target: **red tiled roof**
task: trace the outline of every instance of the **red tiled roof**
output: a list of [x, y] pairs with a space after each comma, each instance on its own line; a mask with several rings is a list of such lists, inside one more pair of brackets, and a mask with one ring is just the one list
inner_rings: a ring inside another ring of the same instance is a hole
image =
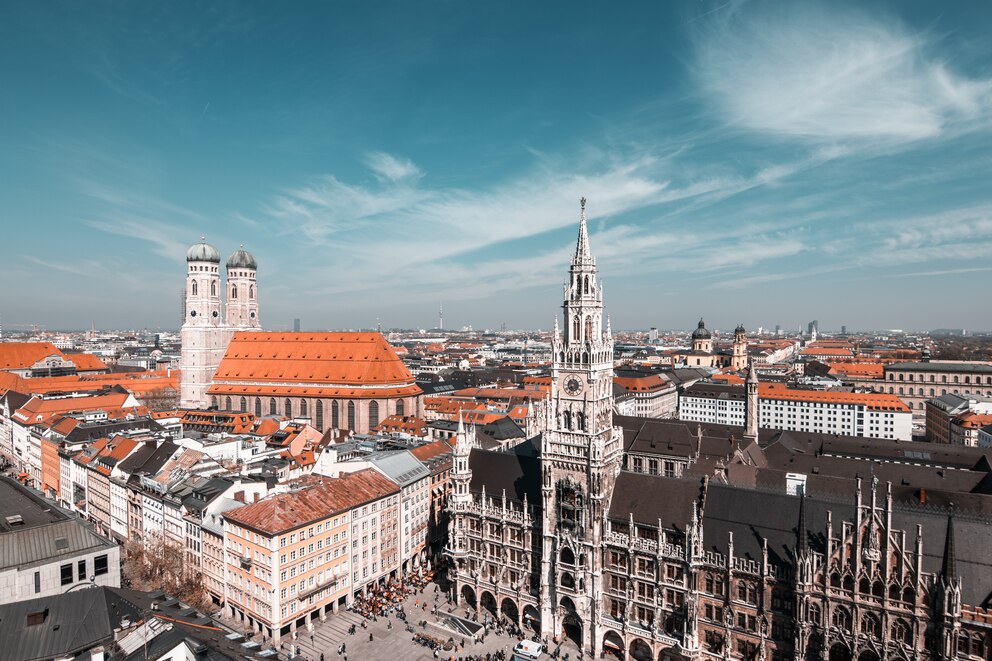
[[26, 369], [46, 357], [52, 355], [64, 356], [51, 342], [0, 342], [0, 370]]
[[110, 418], [123, 410], [123, 405], [130, 396], [128, 393], [108, 392], [104, 394], [80, 397], [68, 397], [52, 399], [43, 399], [36, 396], [29, 400], [24, 406], [13, 413], [11, 418], [22, 424], [36, 424], [44, 422], [57, 415], [75, 411], [105, 410]]
[[400, 493], [399, 486], [374, 469], [369, 468], [335, 478], [320, 478], [315, 485], [292, 492], [273, 495], [252, 504], [226, 512], [223, 517], [231, 522], [268, 535], [281, 534], [387, 496]]
[[631, 392], [649, 392], [658, 390], [668, 386], [669, 382], [660, 375], [655, 374], [638, 377], [614, 377], [613, 382]]
[[214, 376], [214, 381], [244, 381], [295, 384], [313, 384], [315, 388], [345, 389], [349, 386], [391, 388], [403, 386], [416, 388], [413, 377], [392, 348], [379, 333], [288, 333], [243, 332], [235, 334]]
[[798, 401], [806, 401], [845, 404], [863, 404], [867, 409], [901, 412], [910, 412], [909, 408], [895, 395], [879, 393], [861, 393], [822, 391], [791, 389], [777, 383], [760, 383], [759, 388], [759, 398], [769, 400]]
[[108, 366], [101, 361], [97, 355], [86, 353], [71, 353], [64, 356], [71, 361], [76, 366], [77, 372], [109, 370]]
[[441, 455], [453, 452], [453, 446], [445, 440], [438, 440], [409, 450], [417, 459], [423, 462]]

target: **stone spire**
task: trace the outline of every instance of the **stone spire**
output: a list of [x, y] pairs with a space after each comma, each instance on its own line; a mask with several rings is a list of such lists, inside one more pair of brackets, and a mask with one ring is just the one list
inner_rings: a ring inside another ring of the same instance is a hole
[[800, 500], [799, 517], [797, 533], [797, 556], [801, 556], [809, 551], [807, 521], [806, 506], [805, 502], [806, 498], [804, 491], [800, 496]]
[[746, 383], [745, 424], [744, 439], [748, 441], [757, 442], [759, 431], [759, 382], [754, 368], [753, 363], [749, 363]]
[[591, 263], [592, 260], [588, 236], [587, 223], [585, 210], [586, 198], [582, 197], [580, 201], [581, 214], [580, 215], [580, 225], [575, 254], [573, 261], [574, 264], [587, 263]]
[[947, 584], [950, 584], [956, 580], [957, 576], [957, 568], [955, 546], [953, 516], [953, 510], [948, 517], [945, 544], [941, 571], [942, 577]]

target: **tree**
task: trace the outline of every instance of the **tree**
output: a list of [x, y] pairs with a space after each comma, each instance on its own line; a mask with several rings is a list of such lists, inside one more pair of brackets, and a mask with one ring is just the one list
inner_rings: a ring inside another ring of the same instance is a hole
[[199, 568], [186, 561], [186, 554], [181, 544], [160, 534], [156, 534], [143, 541], [128, 540], [124, 548], [126, 556], [123, 569], [132, 589], [147, 591], [160, 590], [190, 606], [202, 611], [212, 610], [212, 605], [205, 588]]

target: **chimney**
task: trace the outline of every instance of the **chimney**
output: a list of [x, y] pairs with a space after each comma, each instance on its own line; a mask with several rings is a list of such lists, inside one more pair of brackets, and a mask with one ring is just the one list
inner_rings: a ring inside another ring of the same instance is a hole
[[103, 646], [98, 646], [93, 648], [90, 652], [91, 656], [91, 661], [104, 661], [105, 657], [105, 651]]
[[258, 502], [260, 498], [260, 496], [259, 492], [255, 492], [253, 495], [253, 502]]
[[245, 494], [244, 490], [234, 492], [233, 496], [234, 500], [239, 501], [237, 502], [245, 503]]
[[925, 488], [921, 488], [919, 491], [919, 501], [921, 504], [925, 504], [927, 500]]

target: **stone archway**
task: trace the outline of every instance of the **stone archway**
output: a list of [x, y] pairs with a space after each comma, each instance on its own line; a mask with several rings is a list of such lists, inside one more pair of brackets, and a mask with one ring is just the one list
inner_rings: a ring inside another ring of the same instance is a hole
[[659, 652], [657, 661], [680, 661], [684, 658], [680, 652], [676, 648], [666, 647]]
[[858, 661], [880, 661], [879, 655], [875, 652], [871, 650], [864, 650], [858, 657]]
[[604, 633], [602, 655], [605, 658], [614, 658], [623, 661], [625, 656], [624, 652], [625, 646], [623, 639], [617, 632], [611, 630]]
[[530, 626], [535, 633], [540, 633], [541, 628], [540, 623], [540, 614], [538, 610], [535, 606], [529, 604], [524, 606], [523, 611], [523, 619], [522, 626]]
[[848, 647], [842, 643], [836, 643], [830, 648], [829, 655], [829, 661], [853, 661], [853, 655]]
[[653, 654], [649, 645], [641, 639], [636, 638], [631, 641], [629, 652], [631, 658], [637, 661], [653, 661]]
[[476, 595], [474, 589], [468, 585], [464, 585], [461, 590], [461, 596], [464, 603], [474, 609], [477, 607]]
[[519, 614], [517, 606], [513, 600], [507, 597], [502, 600], [500, 607], [500, 613], [515, 625], [519, 624], [518, 617]]
[[481, 593], [480, 604], [482, 608], [490, 613], [493, 617], [497, 617], [497, 603], [493, 594], [487, 591]]
[[570, 640], [578, 646], [580, 650], [583, 649], [583, 638], [582, 623], [576, 612], [572, 610], [565, 615], [562, 621], [562, 632], [564, 637]]

